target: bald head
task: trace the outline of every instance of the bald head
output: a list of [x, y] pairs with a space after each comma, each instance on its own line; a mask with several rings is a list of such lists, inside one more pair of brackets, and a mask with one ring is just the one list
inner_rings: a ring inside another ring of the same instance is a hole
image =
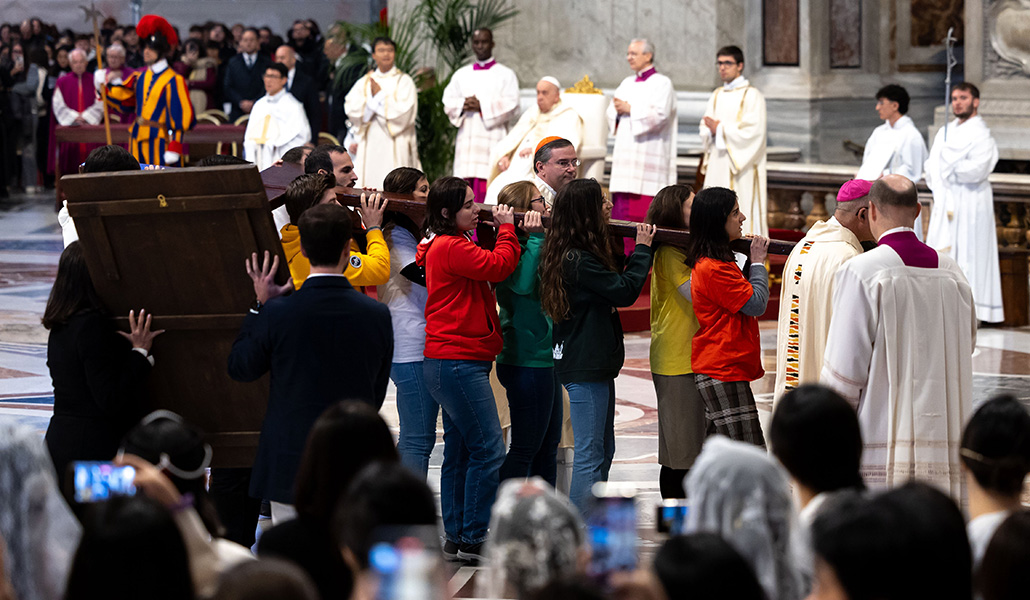
[[915, 220], [919, 215], [921, 209], [915, 184], [904, 176], [892, 174], [883, 177], [873, 183], [868, 195], [870, 202], [870, 227], [877, 240], [884, 232], [897, 227], [913, 227]]
[[297, 62], [296, 58], [296, 54], [293, 48], [287, 45], [283, 45], [278, 47], [275, 53], [275, 62], [283, 64], [289, 70], [293, 70]]

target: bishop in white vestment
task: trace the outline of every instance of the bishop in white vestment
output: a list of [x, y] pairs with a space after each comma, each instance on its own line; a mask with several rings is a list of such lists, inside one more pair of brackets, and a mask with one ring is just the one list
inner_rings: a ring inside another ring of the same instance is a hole
[[533, 178], [533, 158], [538, 143], [546, 137], [559, 137], [569, 140], [578, 151], [583, 135], [583, 121], [580, 115], [568, 104], [561, 100], [560, 85], [557, 79], [547, 75], [536, 84], [537, 103], [523, 114], [515, 125], [501, 141], [496, 144], [490, 157], [491, 171], [485, 203], [496, 204], [499, 192], [508, 184]]
[[310, 138], [310, 128], [303, 105], [282, 87], [277, 92], [263, 96], [254, 103], [248, 120], [244, 138], [244, 157], [256, 165], [260, 171], [270, 167], [285, 153], [292, 148], [304, 145]]
[[792, 250], [784, 266], [778, 320], [776, 375], [774, 391], [774, 405], [787, 392], [805, 384], [819, 382], [832, 310], [832, 294], [835, 274], [841, 265], [863, 252], [862, 242], [873, 240], [868, 221], [868, 192], [873, 182], [861, 180], [850, 180], [841, 187], [837, 195], [837, 206], [831, 219], [814, 224], [802, 240]]
[[962, 496], [963, 479], [958, 454], [963, 425], [972, 413], [972, 362], [977, 324], [971, 289], [955, 260], [917, 241], [911, 226], [919, 213], [917, 193], [910, 179], [888, 174], [871, 187], [869, 216], [871, 231], [878, 236], [879, 247], [846, 261], [836, 275], [831, 318], [820, 381], [834, 389], [857, 408], [864, 446], [861, 469], [865, 482], [873, 488], [893, 487], [915, 478], [938, 486], [958, 501]]
[[768, 236], [767, 208], [766, 140], [767, 136], [766, 103], [763, 94], [751, 85], [742, 75], [744, 65], [742, 52], [735, 45], [718, 50], [717, 62], [723, 86], [713, 92], [699, 127], [704, 149], [704, 187], [725, 187], [737, 193], [740, 211], [745, 215], [744, 233]]
[[644, 221], [650, 202], [659, 190], [676, 183], [676, 135], [677, 119], [676, 94], [671, 81], [667, 76], [657, 73], [653, 64], [654, 50], [646, 40], [634, 40], [629, 45], [627, 59], [635, 74], [624, 79], [616, 90], [606, 113], [610, 132], [615, 138], [609, 187], [614, 205], [612, 216], [617, 219], [639, 222]]
[[392, 42], [380, 40], [372, 51], [377, 67], [357, 81], [345, 98], [344, 107], [357, 142], [357, 151], [353, 157], [359, 184], [365, 187], [381, 189], [386, 175], [397, 167], [421, 168], [417, 150], [415, 124], [417, 113], [417, 90], [412, 78], [394, 67], [395, 49]]
[[999, 159], [998, 149], [989, 129], [977, 112], [979, 101], [966, 87], [976, 89], [971, 84], [953, 90], [953, 110], [957, 117], [948, 126], [945, 140], [945, 129], [938, 130], [925, 167], [925, 177], [934, 197], [927, 235], [927, 244], [955, 259], [970, 283], [976, 306], [977, 317], [980, 321], [1001, 322], [1004, 318], [992, 191], [988, 178]]
[[517, 113], [519, 106], [519, 90], [517, 78], [514, 71], [492, 59], [493, 39], [490, 29], [480, 29], [473, 33], [472, 46], [476, 56], [476, 61], [457, 70], [444, 90], [442, 100], [445, 112], [454, 126], [458, 128], [455, 144], [453, 175], [469, 180], [478, 201], [484, 200], [491, 169], [490, 157], [494, 148], [507, 134], [509, 125]]

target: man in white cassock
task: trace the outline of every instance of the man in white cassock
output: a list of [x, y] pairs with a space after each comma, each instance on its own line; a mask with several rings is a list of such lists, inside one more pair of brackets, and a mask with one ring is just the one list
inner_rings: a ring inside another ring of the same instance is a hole
[[778, 320], [776, 375], [774, 391], [774, 405], [787, 392], [803, 384], [819, 382], [832, 310], [832, 295], [835, 274], [841, 265], [863, 252], [863, 242], [873, 242], [868, 219], [869, 203], [867, 195], [873, 182], [862, 180], [850, 180], [839, 189], [833, 216], [812, 226], [803, 239], [792, 250], [784, 266]]
[[977, 324], [971, 289], [955, 260], [916, 240], [912, 226], [920, 211], [915, 185], [906, 177], [891, 174], [875, 182], [870, 190], [869, 225], [879, 247], [846, 261], [836, 274], [832, 302], [832, 313], [820, 379], [855, 406], [862, 429], [864, 448], [860, 470], [867, 484], [874, 488], [894, 487], [914, 478], [934, 484], [957, 500], [962, 497], [963, 477], [958, 459], [962, 427], [972, 412], [972, 362]]
[[310, 138], [310, 128], [303, 105], [286, 90], [288, 68], [280, 63], [273, 63], [266, 68], [263, 78], [266, 95], [256, 101], [251, 110], [244, 136], [244, 157], [255, 164], [260, 171], [270, 167], [289, 149], [305, 144]]
[[717, 51], [717, 66], [723, 86], [715, 90], [709, 101], [699, 129], [704, 147], [704, 187], [723, 187], [731, 189], [737, 194], [741, 213], [745, 215], [744, 233], [768, 236], [767, 208], [766, 138], [767, 134], [766, 105], [764, 96], [743, 77], [744, 59], [742, 50], [736, 46], [726, 46]]
[[[905, 177], [917, 184], [923, 175], [923, 167], [928, 155], [926, 144], [922, 134], [907, 114], [911, 97], [904, 88], [894, 83], [879, 89], [876, 95], [876, 110], [879, 117], [884, 123], [873, 130], [866, 143], [862, 164], [856, 176], [856, 179], [875, 180], [886, 174], [897, 174]], [[922, 223], [917, 219], [914, 229], [918, 239], [923, 240]]]
[[397, 167], [422, 168], [417, 151], [415, 124], [417, 113], [417, 90], [411, 77], [394, 67], [396, 44], [388, 38], [381, 37], [374, 39], [372, 57], [378, 67], [357, 81], [345, 98], [345, 112], [352, 125], [352, 131], [357, 141], [357, 151], [353, 157], [358, 178], [364, 186], [381, 189], [386, 175]]
[[927, 244], [955, 259], [968, 279], [973, 292], [978, 320], [988, 322], [1002, 322], [1004, 318], [992, 191], [988, 178], [999, 159], [998, 149], [989, 129], [978, 114], [979, 90], [974, 85], [963, 82], [952, 89], [952, 110], [956, 118], [948, 125], [946, 137], [944, 128], [938, 130], [925, 167], [925, 179], [935, 198], [927, 233]]
[[556, 78], [547, 75], [536, 84], [536, 105], [527, 110], [503, 139], [496, 144], [490, 157], [491, 170], [485, 203], [496, 204], [499, 192], [508, 184], [534, 178], [534, 155], [540, 140], [549, 137], [558, 137], [569, 140], [577, 151], [583, 138], [583, 120], [576, 110], [561, 99], [560, 84]]
[[676, 94], [671, 81], [667, 76], [657, 73], [654, 63], [654, 46], [646, 39], [633, 39], [627, 48], [627, 60], [634, 75], [625, 78], [615, 91], [613, 99], [607, 109], [609, 132], [615, 137], [609, 186], [613, 203], [612, 216], [617, 219], [643, 222], [652, 199], [659, 190], [676, 183], [676, 133], [677, 121]]
[[504, 138], [519, 108], [519, 90], [517, 77], [511, 69], [498, 63], [492, 56], [494, 44], [491, 30], [485, 28], [474, 31], [472, 39], [472, 47], [476, 61], [457, 70], [444, 90], [442, 100], [445, 112], [454, 126], [458, 128], [455, 144], [453, 175], [468, 180], [478, 202], [484, 200], [491, 169], [490, 157], [494, 147]]

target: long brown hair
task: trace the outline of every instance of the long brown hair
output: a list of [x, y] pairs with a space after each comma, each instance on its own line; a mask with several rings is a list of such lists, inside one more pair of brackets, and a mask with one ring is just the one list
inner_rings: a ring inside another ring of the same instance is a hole
[[695, 196], [691, 213], [690, 234], [686, 249], [686, 264], [693, 268], [699, 259], [708, 258], [723, 261], [734, 261], [734, 256], [726, 229], [726, 223], [737, 201], [737, 195], [731, 190], [720, 187], [705, 188]]
[[539, 191], [533, 183], [529, 181], [518, 181], [505, 186], [498, 194], [497, 203], [510, 206], [517, 212], [525, 212], [531, 210], [531, 206], [533, 199], [540, 196]]
[[103, 305], [92, 282], [79, 241], [74, 241], [61, 253], [56, 277], [41, 321], [45, 328], [50, 329], [67, 323], [70, 318], [80, 312], [91, 310], [103, 310]]
[[[687, 201], [694, 192], [691, 186], [679, 184], [664, 187], [656, 194], [648, 208], [644, 222], [660, 227], [678, 229], [688, 229], [688, 225], [683, 218], [683, 203]], [[652, 246], [656, 249], [660, 245], [656, 243]]]
[[566, 286], [565, 260], [578, 261], [577, 251], [590, 253], [612, 272], [617, 270], [608, 245], [608, 226], [602, 209], [603, 199], [600, 185], [593, 179], [577, 179], [566, 184], [558, 194], [552, 207], [551, 226], [545, 241], [539, 269], [541, 278], [541, 304], [545, 312], [556, 322], [566, 319], [570, 310]]

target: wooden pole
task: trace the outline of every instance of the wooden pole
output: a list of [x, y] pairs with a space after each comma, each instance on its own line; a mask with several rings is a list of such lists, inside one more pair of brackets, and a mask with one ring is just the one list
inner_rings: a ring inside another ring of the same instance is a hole
[[[98, 70], [103, 69], [103, 59], [102, 61], [103, 49], [100, 41], [99, 32], [99, 27], [97, 17], [99, 13], [91, 2], [90, 8], [80, 7], [86, 12], [87, 18], [92, 20], [94, 35], [94, 43]], [[101, 100], [102, 104], [106, 138], [107, 145], [111, 145], [112, 141], [109, 110], [107, 103], [106, 84], [106, 80], [101, 87]]]

